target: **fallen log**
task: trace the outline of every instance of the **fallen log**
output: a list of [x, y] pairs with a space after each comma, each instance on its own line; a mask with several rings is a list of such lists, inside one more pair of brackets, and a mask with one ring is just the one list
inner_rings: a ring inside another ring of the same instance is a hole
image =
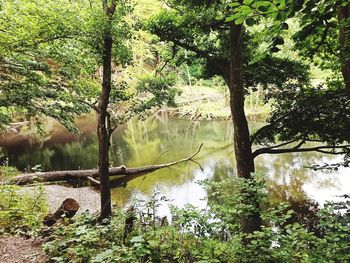
[[43, 220], [43, 224], [47, 226], [51, 226], [58, 222], [60, 219], [65, 218], [72, 218], [76, 213], [79, 210], [80, 206], [78, 202], [75, 199], [71, 198], [66, 198], [62, 203], [60, 207], [52, 214], [45, 216]]
[[[62, 171], [40, 172], [24, 174], [19, 175], [11, 178], [3, 184], [21, 185], [25, 185], [32, 184], [36, 182], [55, 182], [59, 181], [82, 180], [88, 180], [93, 181], [98, 184], [97, 180], [99, 176], [99, 172], [98, 169], [93, 169], [89, 170], [74, 170]], [[201, 151], [203, 144], [201, 144], [197, 152], [190, 156], [186, 158], [172, 162], [163, 164], [143, 166], [143, 167], [132, 168], [128, 168], [124, 165], [117, 167], [113, 167], [109, 169], [109, 175], [112, 176], [118, 176], [113, 179], [113, 185], [118, 186], [124, 186], [130, 181], [138, 177], [155, 171], [161, 169], [173, 166], [187, 161], [197, 162], [192, 159]]]

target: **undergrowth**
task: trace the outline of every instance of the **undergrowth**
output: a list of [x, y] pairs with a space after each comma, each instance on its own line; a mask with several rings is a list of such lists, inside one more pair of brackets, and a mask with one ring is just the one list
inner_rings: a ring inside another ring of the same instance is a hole
[[[181, 209], [172, 207], [171, 223], [165, 218], [158, 218], [156, 212], [161, 198], [156, 195], [142, 207], [131, 209], [127, 213], [117, 210], [111, 219], [100, 222], [94, 215], [84, 214], [79, 217], [71, 224], [57, 226], [53, 236], [53, 240], [45, 245], [45, 249], [53, 262], [105, 262], [209, 262], [318, 262], [347, 262], [350, 257], [350, 202], [346, 201], [339, 203], [328, 203], [322, 208], [315, 209], [313, 215], [315, 224], [312, 228], [304, 223], [302, 215], [295, 216], [288, 204], [272, 205], [269, 201], [268, 195], [263, 181], [255, 182], [238, 179], [229, 179], [219, 183], [207, 182], [203, 184], [208, 193], [208, 209], [201, 210], [189, 205]], [[263, 222], [262, 229], [251, 234], [243, 234], [241, 225], [242, 219], [254, 213], [257, 208], [247, 201], [249, 191], [254, 192], [256, 200], [260, 202], [260, 211]]]
[[20, 235], [29, 237], [38, 235], [42, 226], [42, 220], [47, 213], [47, 204], [43, 186], [38, 185], [30, 188], [22, 188], [18, 186], [6, 185], [0, 185], [0, 235], [11, 234]]

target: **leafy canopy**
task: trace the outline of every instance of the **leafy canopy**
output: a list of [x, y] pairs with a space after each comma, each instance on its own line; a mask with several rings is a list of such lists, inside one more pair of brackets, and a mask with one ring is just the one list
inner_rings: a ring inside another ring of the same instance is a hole
[[[225, 19], [231, 15], [232, 9], [227, 8], [227, 1], [165, 1], [170, 8], [164, 10], [150, 19], [147, 25], [148, 29], [159, 37], [161, 41], [171, 42], [175, 45], [191, 51], [197, 57], [205, 60], [206, 64], [205, 72], [214, 75], [219, 75], [223, 77], [228, 84], [229, 80], [229, 28], [230, 22]], [[261, 83], [265, 86], [270, 85], [274, 85], [292, 80], [303, 82], [308, 82], [307, 67], [303, 65], [299, 62], [286, 59], [280, 59], [260, 48], [261, 43], [254, 38], [249, 31], [245, 31], [244, 36], [244, 84], [245, 88], [251, 87]]]

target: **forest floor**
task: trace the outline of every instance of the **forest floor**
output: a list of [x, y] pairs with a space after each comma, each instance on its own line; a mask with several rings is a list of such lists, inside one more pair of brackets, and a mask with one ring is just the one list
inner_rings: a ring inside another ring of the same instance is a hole
[[26, 239], [22, 237], [13, 236], [9, 237], [0, 237], [0, 262], [3, 263], [45, 263], [46, 259], [45, 253], [41, 250], [42, 240], [38, 239]]
[[[40, 238], [31, 238], [27, 239], [23, 237], [15, 236], [0, 236], [0, 263], [44, 263], [47, 259], [45, 254], [41, 247], [44, 241]], [[54, 212], [61, 204], [63, 200], [69, 196], [79, 201], [80, 207], [78, 214], [87, 211], [91, 213], [97, 213], [99, 208], [100, 198], [99, 193], [93, 190], [89, 187], [76, 188], [60, 185], [46, 185], [45, 190], [50, 212]], [[29, 193], [35, 189], [30, 187], [25, 189], [25, 193]]]

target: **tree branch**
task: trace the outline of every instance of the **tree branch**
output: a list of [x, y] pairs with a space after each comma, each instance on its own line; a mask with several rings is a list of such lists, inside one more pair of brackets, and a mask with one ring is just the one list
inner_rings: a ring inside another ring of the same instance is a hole
[[164, 63], [163, 66], [158, 70], [156, 67], [155, 73], [155, 77], [157, 77], [157, 73], [160, 73], [162, 75], [161, 73], [163, 70], [167, 65], [170, 61], [174, 59], [177, 51], [176, 50], [176, 45], [174, 44], [172, 48], [172, 54], [171, 58], [167, 59]]
[[327, 154], [343, 154], [348, 152], [346, 151], [339, 152], [333, 151], [324, 151], [328, 149], [334, 150], [339, 149], [349, 149], [350, 152], [350, 145], [329, 146], [321, 146], [304, 148], [300, 148], [301, 146], [300, 144], [293, 148], [281, 149], [262, 148], [257, 150], [253, 152], [253, 158], [255, 158], [260, 155], [263, 154], [281, 154], [285, 153], [304, 152], [309, 152], [314, 151], [321, 152]]
[[267, 147], [265, 148], [271, 149], [278, 148], [288, 145], [297, 141], [301, 139], [299, 138], [295, 138], [297, 139], [289, 140], [291, 141], [284, 142], [280, 144], [271, 146], [272, 147]]
[[179, 46], [190, 51], [194, 52], [197, 56], [205, 59], [214, 66], [215, 66], [225, 79], [228, 79], [229, 72], [228, 71], [228, 62], [223, 59], [218, 58], [211, 54], [210, 53], [210, 52], [199, 49], [199, 48], [187, 43], [185, 43], [179, 40], [175, 39], [173, 39], [163, 34], [162, 35], [163, 40], [173, 42], [174, 44]]
[[251, 147], [257, 139], [260, 134], [272, 127], [279, 122], [284, 118], [287, 116], [288, 116], [289, 113], [286, 114], [280, 117], [268, 124], [262, 127], [253, 134], [251, 136], [251, 140], [250, 138], [251, 143]]
[[79, 102], [85, 104], [90, 107], [97, 112], [99, 112], [99, 109], [96, 105], [97, 102], [91, 103], [84, 100], [79, 100]]
[[[96, 185], [98, 181], [94, 178], [98, 178], [99, 174], [98, 169], [93, 169], [89, 170], [79, 170], [63, 171], [41, 172], [37, 173], [21, 174], [12, 178], [2, 184], [10, 184], [25, 185], [32, 184], [36, 182], [55, 182], [60, 181], [79, 180], [88, 180], [93, 181]], [[197, 163], [194, 159], [199, 153], [202, 149], [203, 143], [202, 143], [196, 152], [190, 156], [173, 162], [163, 164], [143, 166], [144, 167], [128, 168], [123, 165], [119, 167], [115, 167], [109, 168], [109, 176], [119, 176], [113, 180], [113, 185], [118, 186], [124, 186], [130, 181], [145, 174], [153, 172], [157, 170], [170, 167], [184, 162], [191, 161]]]

